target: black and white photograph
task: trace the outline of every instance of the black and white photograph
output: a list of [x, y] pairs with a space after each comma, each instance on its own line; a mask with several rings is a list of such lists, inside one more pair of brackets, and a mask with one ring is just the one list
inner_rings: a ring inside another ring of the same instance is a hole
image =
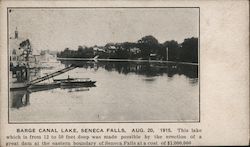
[[42, 7], [38, 8], [34, 7], [9, 7], [7, 11], [8, 23], [7, 21], [8, 60], [9, 68], [8, 73], [9, 99], [8, 97], [9, 108], [8, 113], [9, 123], [36, 123], [57, 122], [70, 123], [75, 122], [79, 123], [90, 122], [167, 122], [200, 122], [200, 85], [199, 68], [200, 16], [198, 7], [93, 7], [89, 8], [85, 7]]

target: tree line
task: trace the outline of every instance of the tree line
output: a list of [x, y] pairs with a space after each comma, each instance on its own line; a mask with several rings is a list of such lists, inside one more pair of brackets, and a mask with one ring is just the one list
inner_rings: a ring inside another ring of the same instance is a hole
[[173, 61], [182, 62], [187, 62], [198, 63], [198, 38], [193, 37], [184, 39], [184, 40], [181, 44], [174, 40], [168, 41], [163, 42], [165, 43], [159, 43], [157, 39], [151, 35], [143, 37], [136, 42], [109, 43], [104, 46], [97, 46], [97, 45], [90, 47], [82, 46], [78, 46], [78, 50], [72, 50], [68, 48], [58, 53], [56, 57], [65, 58], [92, 58], [99, 55], [99, 58], [112, 59], [122, 59], [151, 60]]

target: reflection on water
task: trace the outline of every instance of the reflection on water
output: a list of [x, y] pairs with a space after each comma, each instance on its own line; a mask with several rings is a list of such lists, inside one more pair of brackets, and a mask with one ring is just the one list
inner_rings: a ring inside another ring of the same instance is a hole
[[11, 104], [10, 107], [13, 108], [20, 109], [18, 108], [22, 107], [26, 106], [30, 104], [29, 100], [30, 98], [30, 93], [28, 91], [24, 90], [19, 90], [15, 91], [11, 91], [10, 95], [12, 102], [11, 100]]
[[89, 91], [91, 89], [87, 88], [71, 88], [67, 91], [70, 92], [76, 92], [85, 91]]
[[[69, 74], [73, 78], [89, 78], [96, 81], [96, 87], [57, 87], [41, 89], [12, 91], [10, 93], [10, 122], [73, 122], [100, 121], [198, 121], [199, 112], [198, 66], [190, 65], [163, 63], [147, 63], [125, 62], [94, 62], [72, 61], [65, 61], [61, 64], [64, 68], [73, 64], [80, 67], [59, 76], [55, 78], [67, 78]], [[45, 69], [33, 71], [32, 75], [41, 76], [48, 74], [57, 70], [56, 67], [53, 69]], [[50, 83], [52, 80], [48, 80], [43, 83]]]
[[125, 74], [134, 73], [140, 75], [144, 75], [148, 77], [159, 76], [161, 76], [165, 74], [169, 77], [171, 77], [175, 75], [176, 74], [180, 75], [184, 75], [191, 79], [198, 78], [198, 66], [196, 65], [189, 65], [173, 63], [165, 63], [151, 62], [153, 63], [148, 62], [144, 62], [140, 63], [136, 62], [92, 62], [72, 61], [63, 61], [62, 63], [66, 65], [66, 66], [75, 65], [79, 67], [86, 68], [93, 68], [96, 70], [100, 69], [98, 68], [103, 68], [108, 71], [116, 71], [119, 73]]

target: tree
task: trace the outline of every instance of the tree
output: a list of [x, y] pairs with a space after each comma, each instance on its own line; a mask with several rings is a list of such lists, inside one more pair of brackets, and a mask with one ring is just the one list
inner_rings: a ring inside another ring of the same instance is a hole
[[198, 63], [198, 38], [197, 38], [191, 37], [193, 38], [188, 38], [184, 40], [184, 41], [181, 45], [180, 56], [180, 60], [185, 62], [189, 62]]
[[31, 44], [28, 38], [27, 40], [23, 41], [19, 44], [19, 49], [22, 49], [20, 48], [24, 49], [23, 52], [24, 57], [26, 60], [27, 61], [28, 61], [29, 55], [30, 55], [32, 51], [31, 46]]
[[149, 36], [142, 37], [139, 41], [138, 39], [138, 43], [141, 43], [154, 45], [158, 44], [158, 40], [154, 37], [151, 35], [147, 35]]
[[105, 48], [109, 48], [110, 46], [114, 46], [116, 44], [112, 43], [107, 43], [105, 46]]
[[168, 47], [168, 53], [165, 54], [166, 55], [168, 54], [168, 60], [174, 61], [178, 60], [178, 55], [179, 57], [178, 53], [179, 45], [177, 41], [171, 40], [172, 41], [167, 41], [163, 43], [163, 46], [166, 51]]
[[[183, 43], [179, 44], [176, 40], [166, 41], [161, 45], [156, 38], [151, 35], [143, 37], [136, 42], [109, 43], [108, 43], [103, 47], [99, 47], [96, 45], [92, 47], [78, 46], [78, 50], [71, 50], [68, 48], [58, 54], [58, 57], [71, 58], [93, 58], [96, 54], [101, 58], [106, 58], [129, 59], [139, 59], [137, 58], [148, 59], [154, 57], [154, 59], [159, 60], [166, 60], [167, 53], [166, 52], [168, 47], [168, 60], [175, 61], [191, 62], [198, 63], [198, 38], [193, 38], [195, 37], [185, 39]], [[102, 49], [102, 51], [95, 51], [95, 55], [93, 47], [97, 47]], [[28, 44], [29, 41], [25, 41], [22, 45]], [[151, 54], [155, 54], [152, 57]], [[139, 52], [138, 50], [139, 47]]]
[[142, 58], [147, 59], [149, 59], [151, 53], [157, 53], [157, 51], [158, 51], [160, 47], [157, 39], [154, 37], [150, 35], [148, 36], [143, 37], [139, 40], [138, 41], [138, 46], [141, 50], [141, 52]]

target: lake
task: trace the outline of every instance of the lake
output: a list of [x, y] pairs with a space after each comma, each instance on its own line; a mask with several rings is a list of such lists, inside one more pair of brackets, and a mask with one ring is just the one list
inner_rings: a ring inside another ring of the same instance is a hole
[[[60, 65], [47, 69], [36, 70], [33, 74], [37, 76], [42, 76], [74, 64], [79, 67], [53, 78], [55, 79], [66, 78], [69, 76], [73, 78], [89, 78], [96, 81], [95, 87], [57, 88], [33, 92], [25, 90], [10, 91], [9, 104], [9, 121], [12, 122], [190, 122], [199, 121], [199, 89], [198, 66], [173, 63], [155, 63], [147, 62], [143, 63], [133, 62], [116, 62], [68, 61], [62, 61]], [[50, 83], [54, 80], [50, 79], [44, 82]]]

